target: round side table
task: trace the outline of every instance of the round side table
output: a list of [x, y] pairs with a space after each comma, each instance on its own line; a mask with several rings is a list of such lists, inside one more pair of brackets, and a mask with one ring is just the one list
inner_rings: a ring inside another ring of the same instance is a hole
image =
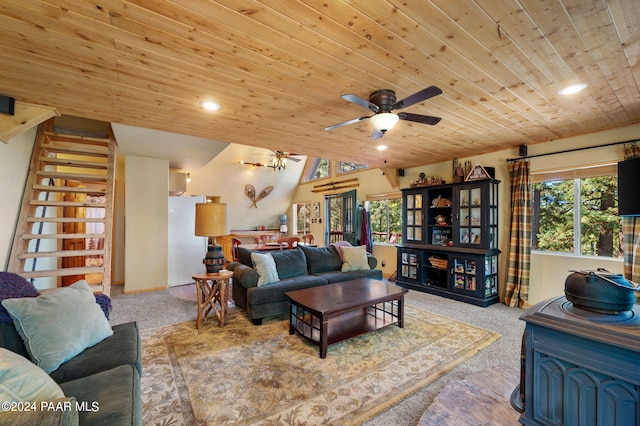
[[224, 273], [213, 273], [197, 274], [192, 276], [196, 283], [197, 301], [198, 314], [197, 319], [197, 329], [201, 328], [202, 324], [211, 312], [214, 312], [219, 321], [220, 327], [223, 327], [227, 310], [229, 283], [233, 275], [232, 271]]

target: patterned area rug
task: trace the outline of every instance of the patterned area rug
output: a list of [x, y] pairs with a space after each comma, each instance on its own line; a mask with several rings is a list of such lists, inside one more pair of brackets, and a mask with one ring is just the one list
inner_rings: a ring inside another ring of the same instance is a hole
[[224, 328], [220, 328], [215, 320], [208, 319], [200, 330], [196, 330], [194, 321], [143, 331], [143, 365], [142, 388], [144, 425], [221, 425], [225, 424], [276, 425], [361, 424], [430, 383], [499, 338], [495, 333], [406, 305], [404, 329], [392, 326], [329, 347], [327, 357], [321, 360], [317, 347], [297, 335], [289, 335], [287, 318], [267, 320], [260, 326], [254, 326], [241, 310], [230, 308]]

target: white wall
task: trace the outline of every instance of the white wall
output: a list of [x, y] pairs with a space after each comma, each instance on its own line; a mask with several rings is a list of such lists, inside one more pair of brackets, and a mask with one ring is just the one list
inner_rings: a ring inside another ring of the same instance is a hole
[[0, 209], [0, 246], [0, 262], [3, 272], [7, 270], [15, 226], [17, 222], [30, 163], [31, 156], [37, 131], [36, 126], [10, 139], [8, 144], [0, 142], [0, 183], [0, 198], [2, 205]]
[[168, 208], [169, 162], [165, 160], [133, 156], [127, 156], [125, 160], [125, 242], [124, 289], [125, 293], [134, 293], [168, 288]]
[[[296, 162], [289, 160], [286, 169], [281, 171], [274, 171], [270, 168], [260, 167], [253, 168], [247, 165], [238, 164], [240, 160], [265, 163], [271, 159], [272, 153], [267, 150], [240, 145], [232, 144], [225, 149], [202, 169], [190, 173], [191, 181], [188, 185], [186, 195], [220, 196], [223, 203], [227, 203], [229, 211], [229, 225], [231, 230], [253, 230], [258, 226], [264, 226], [268, 228], [279, 228], [279, 216], [283, 214], [289, 214], [289, 224], [292, 219], [290, 212], [291, 201], [296, 190], [305, 161]], [[257, 193], [268, 186], [275, 187], [270, 195], [257, 203], [257, 207], [250, 207], [252, 203], [245, 195], [245, 184], [253, 185]]]
[[603, 257], [579, 256], [564, 254], [537, 252], [533, 252], [531, 259], [531, 277], [529, 299], [529, 304], [533, 304], [550, 298], [564, 295], [564, 284], [565, 280], [570, 273], [569, 270], [594, 270], [598, 268], [603, 268], [612, 273], [623, 274], [623, 262], [619, 259]]

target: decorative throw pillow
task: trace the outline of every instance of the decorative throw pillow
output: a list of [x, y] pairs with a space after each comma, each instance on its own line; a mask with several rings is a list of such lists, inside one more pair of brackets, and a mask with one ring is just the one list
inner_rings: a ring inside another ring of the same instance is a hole
[[257, 284], [259, 287], [265, 285], [280, 281], [277, 271], [276, 265], [273, 256], [269, 253], [263, 253], [251, 252], [251, 259], [255, 269], [259, 276]]
[[294, 249], [282, 250], [277, 250], [270, 252], [270, 253], [274, 260], [276, 265], [278, 275], [280, 279], [304, 275], [307, 275], [307, 261], [304, 252], [299, 248], [292, 248]]
[[326, 272], [337, 271], [341, 269], [343, 263], [340, 256], [338, 248], [333, 246], [321, 247], [300, 246], [300, 248], [305, 254], [309, 274], [318, 274]]
[[[14, 273], [4, 272], [0, 272], [0, 302], [5, 299], [23, 297], [36, 297], [40, 294], [31, 282]], [[14, 321], [0, 303], [0, 322], [12, 323]]]
[[54, 371], [63, 363], [113, 334], [111, 327], [102, 310], [98, 305], [91, 289], [86, 281], [82, 280], [70, 286], [58, 289], [35, 298], [6, 299], [2, 303], [13, 319], [16, 329], [22, 338], [33, 361], [47, 373]]
[[5, 402], [30, 402], [48, 400], [64, 397], [63, 391], [53, 379], [40, 368], [27, 359], [11, 351], [4, 348], [0, 348], [0, 401]]
[[366, 250], [366, 246], [360, 246], [356, 247], [340, 247], [342, 254], [343, 262], [341, 271], [343, 272], [366, 270], [370, 270], [367, 258]]

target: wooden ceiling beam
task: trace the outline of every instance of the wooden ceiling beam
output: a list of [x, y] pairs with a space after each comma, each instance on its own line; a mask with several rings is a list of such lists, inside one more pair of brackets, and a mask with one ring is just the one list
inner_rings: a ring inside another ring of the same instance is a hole
[[381, 169], [384, 175], [387, 179], [392, 188], [395, 189], [399, 188], [400, 183], [399, 182], [399, 175], [398, 170], [400, 169], [392, 168], [383, 168]]

